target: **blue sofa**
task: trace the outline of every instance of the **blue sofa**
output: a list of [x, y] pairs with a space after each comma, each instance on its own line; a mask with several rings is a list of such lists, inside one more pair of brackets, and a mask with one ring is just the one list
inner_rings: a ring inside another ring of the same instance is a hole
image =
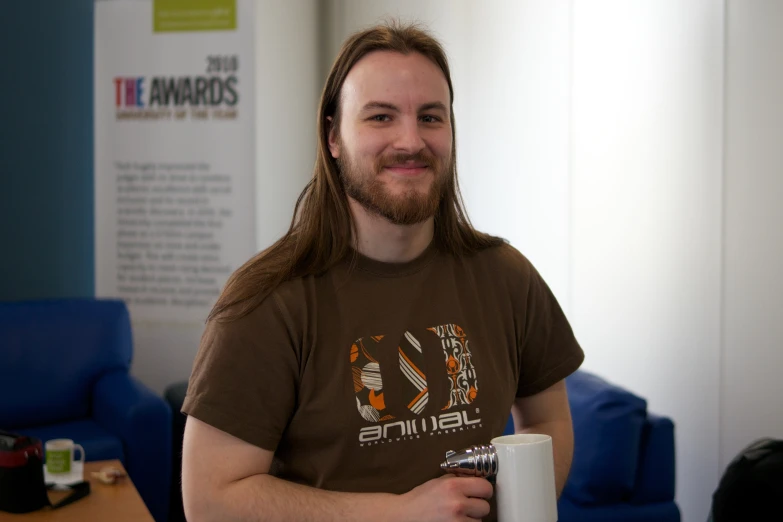
[[[570, 475], [558, 504], [559, 522], [680, 522], [680, 512], [674, 501], [675, 489], [675, 461], [674, 426], [670, 419], [648, 413], [645, 400], [586, 371], [577, 371], [566, 379], [574, 428], [575, 450]], [[513, 433], [513, 425], [510, 419], [505, 433]]]
[[118, 459], [123, 463], [143, 500], [157, 522], [164, 522], [168, 513], [169, 485], [171, 474], [171, 410], [165, 401], [128, 374], [133, 351], [129, 313], [122, 301], [85, 299], [0, 303], [0, 398], [0, 428], [46, 440], [56, 438], [70, 438], [84, 446], [87, 461]]

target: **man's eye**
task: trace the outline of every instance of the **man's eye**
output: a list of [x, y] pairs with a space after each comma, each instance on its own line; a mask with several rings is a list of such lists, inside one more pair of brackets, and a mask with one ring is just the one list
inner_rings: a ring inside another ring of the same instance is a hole
[[389, 121], [389, 116], [384, 114], [378, 114], [380, 115], [375, 115], [371, 117], [370, 118], [371, 121], [382, 122]]
[[425, 123], [436, 123], [441, 121], [439, 117], [431, 115], [425, 115], [421, 117], [421, 120]]

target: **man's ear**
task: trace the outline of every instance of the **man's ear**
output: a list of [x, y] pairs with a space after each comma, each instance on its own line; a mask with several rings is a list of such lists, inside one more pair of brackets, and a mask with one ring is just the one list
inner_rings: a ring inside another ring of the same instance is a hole
[[340, 149], [339, 142], [337, 135], [338, 131], [334, 125], [334, 120], [332, 116], [327, 116], [328, 128], [328, 144], [331, 155], [335, 159], [339, 157], [340, 153]]

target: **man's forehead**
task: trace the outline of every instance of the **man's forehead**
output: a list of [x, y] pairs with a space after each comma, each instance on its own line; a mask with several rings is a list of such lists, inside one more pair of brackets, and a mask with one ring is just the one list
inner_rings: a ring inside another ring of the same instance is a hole
[[385, 98], [404, 97], [415, 103], [441, 102], [448, 107], [450, 98], [448, 84], [444, 74], [436, 63], [418, 53], [403, 54], [391, 51], [374, 51], [361, 58], [350, 70], [343, 85], [341, 95], [344, 101], [353, 104], [363, 104], [371, 98], [377, 101], [386, 101]]

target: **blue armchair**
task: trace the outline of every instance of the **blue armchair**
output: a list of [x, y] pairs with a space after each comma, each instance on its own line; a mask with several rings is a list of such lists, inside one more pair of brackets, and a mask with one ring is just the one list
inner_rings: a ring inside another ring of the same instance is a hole
[[[674, 427], [671, 420], [647, 412], [646, 401], [621, 388], [585, 371], [577, 371], [566, 379], [574, 428], [575, 448], [570, 475], [558, 504], [559, 522], [680, 522], [680, 512], [674, 501], [675, 487], [675, 462]], [[505, 432], [513, 433], [513, 425], [510, 420]]]
[[168, 404], [129, 374], [132, 352], [131, 326], [128, 312], [123, 301], [84, 299], [0, 303], [0, 397], [0, 428], [36, 437], [44, 441], [55, 438], [70, 438], [83, 445], [88, 461], [118, 459], [123, 463], [142, 498], [156, 521], [165, 522], [168, 510], [171, 469], [171, 412]]

